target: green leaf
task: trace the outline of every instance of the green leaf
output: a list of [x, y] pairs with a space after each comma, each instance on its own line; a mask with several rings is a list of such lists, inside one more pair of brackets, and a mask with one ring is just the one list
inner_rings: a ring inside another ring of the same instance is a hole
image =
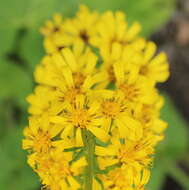
[[32, 90], [32, 79], [30, 75], [22, 69], [20, 68], [24, 68], [17, 64], [16, 64], [5, 59], [1, 59], [0, 68], [0, 85], [2, 90], [0, 92], [0, 99], [15, 99], [18, 104], [22, 106], [26, 106], [26, 103], [25, 98]]
[[0, 24], [0, 28], [6, 28], [11, 26], [13, 28], [25, 27], [25, 26], [29, 28], [38, 27], [44, 19], [51, 17], [51, 15], [58, 11], [61, 11], [66, 13], [67, 14], [71, 14], [74, 10], [76, 6], [77, 1], [69, 0], [63, 0], [65, 1], [57, 0], [32, 0], [28, 1], [22, 0], [6, 0], [6, 3], [2, 3], [0, 9], [0, 16], [1, 20]]
[[18, 128], [18, 126], [16, 126], [16, 127], [9, 131], [9, 133], [1, 140], [0, 149], [0, 159], [1, 163], [4, 163], [1, 165], [0, 180], [0, 189], [13, 190], [11, 189], [20, 190], [29, 190], [36, 189], [39, 185], [39, 179], [26, 162], [26, 152], [22, 149], [21, 142], [23, 137], [22, 136], [22, 128]]
[[45, 54], [43, 46], [43, 41], [42, 37], [39, 32], [40, 31], [34, 30], [30, 30], [24, 37], [22, 40], [20, 52], [20, 56], [26, 61], [29, 68], [33, 73], [33, 71], [36, 65], [40, 63], [40, 61]]
[[166, 170], [163, 163], [163, 160], [157, 157], [157, 158], [154, 163], [153, 166], [152, 170], [151, 171], [151, 176], [148, 186], [147, 184], [147, 189], [155, 190], [159, 190], [163, 188], [162, 187], [166, 177]]
[[[148, 185], [148, 189], [158, 190], [162, 189], [162, 186], [167, 175], [170, 174], [172, 175], [170, 171], [174, 171], [172, 169], [178, 160], [182, 158], [187, 151], [188, 147], [188, 135], [187, 124], [186, 122], [174, 105], [172, 101], [167, 94], [164, 93], [165, 103], [165, 104], [161, 112], [161, 118], [168, 122], [168, 127], [165, 133], [165, 138], [158, 147], [158, 151], [155, 155], [156, 159], [155, 158], [154, 166], [152, 170], [152, 175], [150, 181]], [[179, 176], [180, 177], [179, 173], [178, 175], [174, 176], [175, 178]]]
[[179, 183], [182, 188], [183, 186], [183, 189], [188, 190], [189, 188], [189, 177], [187, 173], [181, 168], [177, 165], [178, 164], [169, 160], [166, 160], [165, 163], [164, 163], [167, 169], [167, 171], [168, 175], [169, 175]]
[[0, 28], [1, 44], [2, 44], [4, 45], [0, 45], [0, 56], [1, 56], [6, 53], [10, 51], [13, 45], [16, 34], [16, 30], [14, 30], [10, 28], [5, 28], [7, 29]]
[[93, 1], [89, 0], [80, 0], [80, 3], [83, 3], [89, 6], [94, 9], [101, 10], [99, 11], [114, 10], [121, 10], [125, 12], [129, 21], [130, 22], [137, 21], [135, 20], [140, 21], [143, 27], [143, 31], [142, 34], [146, 36], [148, 36], [159, 27], [167, 21], [170, 17], [174, 9], [175, 1], [175, 0], [145, 0], [136, 1], [132, 0], [119, 0], [115, 1], [105, 0], [97, 0]]
[[169, 95], [164, 94], [165, 100], [165, 104], [162, 110], [161, 114], [161, 118], [164, 120], [168, 122], [168, 127], [166, 131], [165, 132], [165, 138], [163, 142], [162, 141], [159, 147], [158, 146], [159, 154], [163, 157], [169, 158], [173, 160], [177, 160], [183, 157], [187, 150], [189, 142], [188, 139], [189, 139], [187, 125], [186, 121], [184, 119], [176, 108], [171, 100], [168, 96]]

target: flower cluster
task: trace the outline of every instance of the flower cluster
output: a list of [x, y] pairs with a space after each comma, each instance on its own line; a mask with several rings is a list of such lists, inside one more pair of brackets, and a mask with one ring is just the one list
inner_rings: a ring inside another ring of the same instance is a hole
[[29, 149], [28, 162], [33, 169], [40, 177], [43, 188], [53, 190], [144, 190], [150, 176], [150, 170], [156, 145], [164, 136], [163, 132], [167, 125], [160, 117], [160, 110], [163, 104], [163, 99], [156, 88], [157, 82], [163, 82], [169, 77], [167, 58], [164, 53], [156, 54], [156, 45], [152, 42], [146, 40], [138, 35], [141, 29], [140, 24], [136, 22], [129, 27], [123, 12], [118, 11], [114, 13], [110, 11], [100, 14], [94, 11], [90, 11], [87, 7], [82, 5], [74, 18], [62, 19], [61, 15], [57, 14], [41, 28], [41, 32], [44, 36], [44, 45], [46, 54], [35, 70], [35, 80], [38, 84], [33, 94], [28, 96], [30, 118], [28, 127], [24, 131], [23, 149]]

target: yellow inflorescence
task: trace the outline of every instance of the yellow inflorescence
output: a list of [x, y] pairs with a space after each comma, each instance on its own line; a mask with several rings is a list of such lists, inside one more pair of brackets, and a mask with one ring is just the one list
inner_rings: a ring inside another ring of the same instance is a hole
[[65, 19], [59, 14], [54, 15], [53, 20], [46, 22], [45, 26], [41, 28], [41, 32], [44, 36], [44, 46], [47, 53], [35, 70], [35, 79], [38, 84], [33, 94], [28, 96], [30, 118], [28, 126], [24, 131], [23, 149], [29, 149], [28, 162], [33, 169], [40, 177], [43, 188], [53, 190], [144, 190], [150, 176], [150, 169], [157, 143], [163, 139], [167, 124], [160, 119], [160, 110], [163, 104], [163, 99], [156, 88], [157, 82], [164, 82], [169, 76], [167, 57], [164, 53], [156, 54], [156, 44], [138, 36], [141, 27], [137, 22], [129, 26], [123, 13], [119, 11], [115, 12], [108, 11], [102, 14], [90, 11], [87, 7], [82, 5], [74, 18]]

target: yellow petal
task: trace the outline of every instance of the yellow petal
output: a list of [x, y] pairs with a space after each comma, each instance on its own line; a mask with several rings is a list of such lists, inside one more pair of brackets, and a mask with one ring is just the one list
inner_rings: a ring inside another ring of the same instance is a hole
[[57, 134], [61, 132], [61, 130], [65, 127], [62, 125], [54, 125], [56, 126], [52, 126], [49, 130], [50, 136], [52, 138], [56, 136]]
[[112, 148], [108, 148], [107, 146], [107, 148], [99, 146], [96, 146], [95, 150], [95, 154], [99, 156], [113, 156], [117, 154], [117, 150]]
[[64, 67], [63, 70], [64, 80], [65, 78], [66, 83], [69, 87], [73, 87], [74, 85], [72, 73], [70, 69], [68, 67]]
[[79, 127], [76, 131], [76, 146], [79, 147], [83, 146], [83, 142], [81, 133], [81, 129]]
[[110, 158], [103, 158], [99, 157], [98, 159], [98, 163], [99, 163], [101, 169], [105, 169], [106, 167], [111, 166], [118, 163], [120, 161], [118, 159]]
[[60, 183], [61, 189], [68, 190], [69, 190], [69, 188], [65, 180], [63, 179], [59, 181], [61, 182]]
[[88, 75], [83, 84], [82, 87], [83, 90], [86, 91], [88, 90], [93, 86], [94, 82], [93, 78], [89, 75]]
[[109, 140], [110, 136], [109, 137], [108, 133], [107, 133], [102, 129], [97, 127], [93, 127], [91, 126], [87, 128], [90, 132], [91, 131], [94, 135], [95, 136], [99, 139], [104, 142], [107, 142]]
[[93, 177], [93, 182], [92, 186], [94, 190], [102, 190], [102, 187], [100, 183], [94, 178]]
[[129, 136], [130, 135], [129, 130], [123, 122], [118, 119], [115, 120], [115, 125], [118, 127], [120, 138], [125, 138]]
[[127, 32], [125, 37], [127, 41], [129, 41], [133, 40], [140, 31], [141, 29], [141, 25], [137, 22], [135, 22], [129, 29]]
[[87, 165], [87, 163], [85, 157], [83, 157], [78, 160], [73, 162], [72, 166], [71, 164], [71, 169], [73, 172], [77, 172], [78, 169], [82, 167]]
[[123, 116], [121, 120], [123, 121], [121, 122], [124, 122], [126, 128], [129, 129], [130, 132], [129, 137], [133, 138], [131, 139], [133, 140], [137, 140], [141, 138], [143, 133], [143, 131], [141, 123], [138, 121], [129, 116], [125, 116], [127, 115]]
[[80, 188], [82, 186], [76, 181], [77, 180], [72, 177], [72, 176], [68, 176], [67, 179], [69, 183], [73, 190], [76, 190]]
[[124, 71], [123, 64], [119, 63], [121, 62], [117, 62], [113, 65], [114, 71], [114, 75], [115, 73], [116, 80], [118, 84], [122, 84], [124, 81]]
[[144, 53], [144, 60], [147, 61], [148, 61], [152, 58], [156, 51], [156, 47], [155, 43], [151, 42], [148, 42], [146, 49]]
[[60, 116], [54, 116], [50, 118], [50, 122], [59, 124], [64, 125], [66, 124], [66, 119], [64, 117]]
[[71, 50], [67, 48], [63, 48], [65, 49], [62, 49], [62, 53], [64, 57], [66, 62], [71, 69], [71, 70], [75, 72], [77, 70], [77, 66], [75, 58]]
[[76, 108], [83, 108], [85, 100], [84, 98], [86, 98], [82, 95], [77, 95], [76, 98], [75, 105], [76, 103]]
[[92, 102], [92, 104], [90, 105], [90, 109], [87, 111], [91, 114], [94, 114], [98, 112], [96, 111], [98, 111], [100, 106], [98, 102], [96, 101]]

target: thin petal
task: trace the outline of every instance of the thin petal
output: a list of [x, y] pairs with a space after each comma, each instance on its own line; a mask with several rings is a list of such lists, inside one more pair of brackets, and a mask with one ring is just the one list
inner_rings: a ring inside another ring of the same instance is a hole
[[81, 133], [81, 129], [79, 127], [76, 131], [76, 146], [79, 147], [83, 146], [83, 142]]
[[116, 149], [110, 148], [107, 147], [107, 148], [99, 146], [96, 146], [95, 150], [95, 154], [99, 156], [112, 156], [116, 155], [117, 151]]
[[89, 128], [88, 126], [88, 130], [92, 132], [94, 135], [95, 136], [99, 139], [104, 142], [107, 142], [108, 141], [110, 137], [103, 129], [95, 127], [90, 126]]

